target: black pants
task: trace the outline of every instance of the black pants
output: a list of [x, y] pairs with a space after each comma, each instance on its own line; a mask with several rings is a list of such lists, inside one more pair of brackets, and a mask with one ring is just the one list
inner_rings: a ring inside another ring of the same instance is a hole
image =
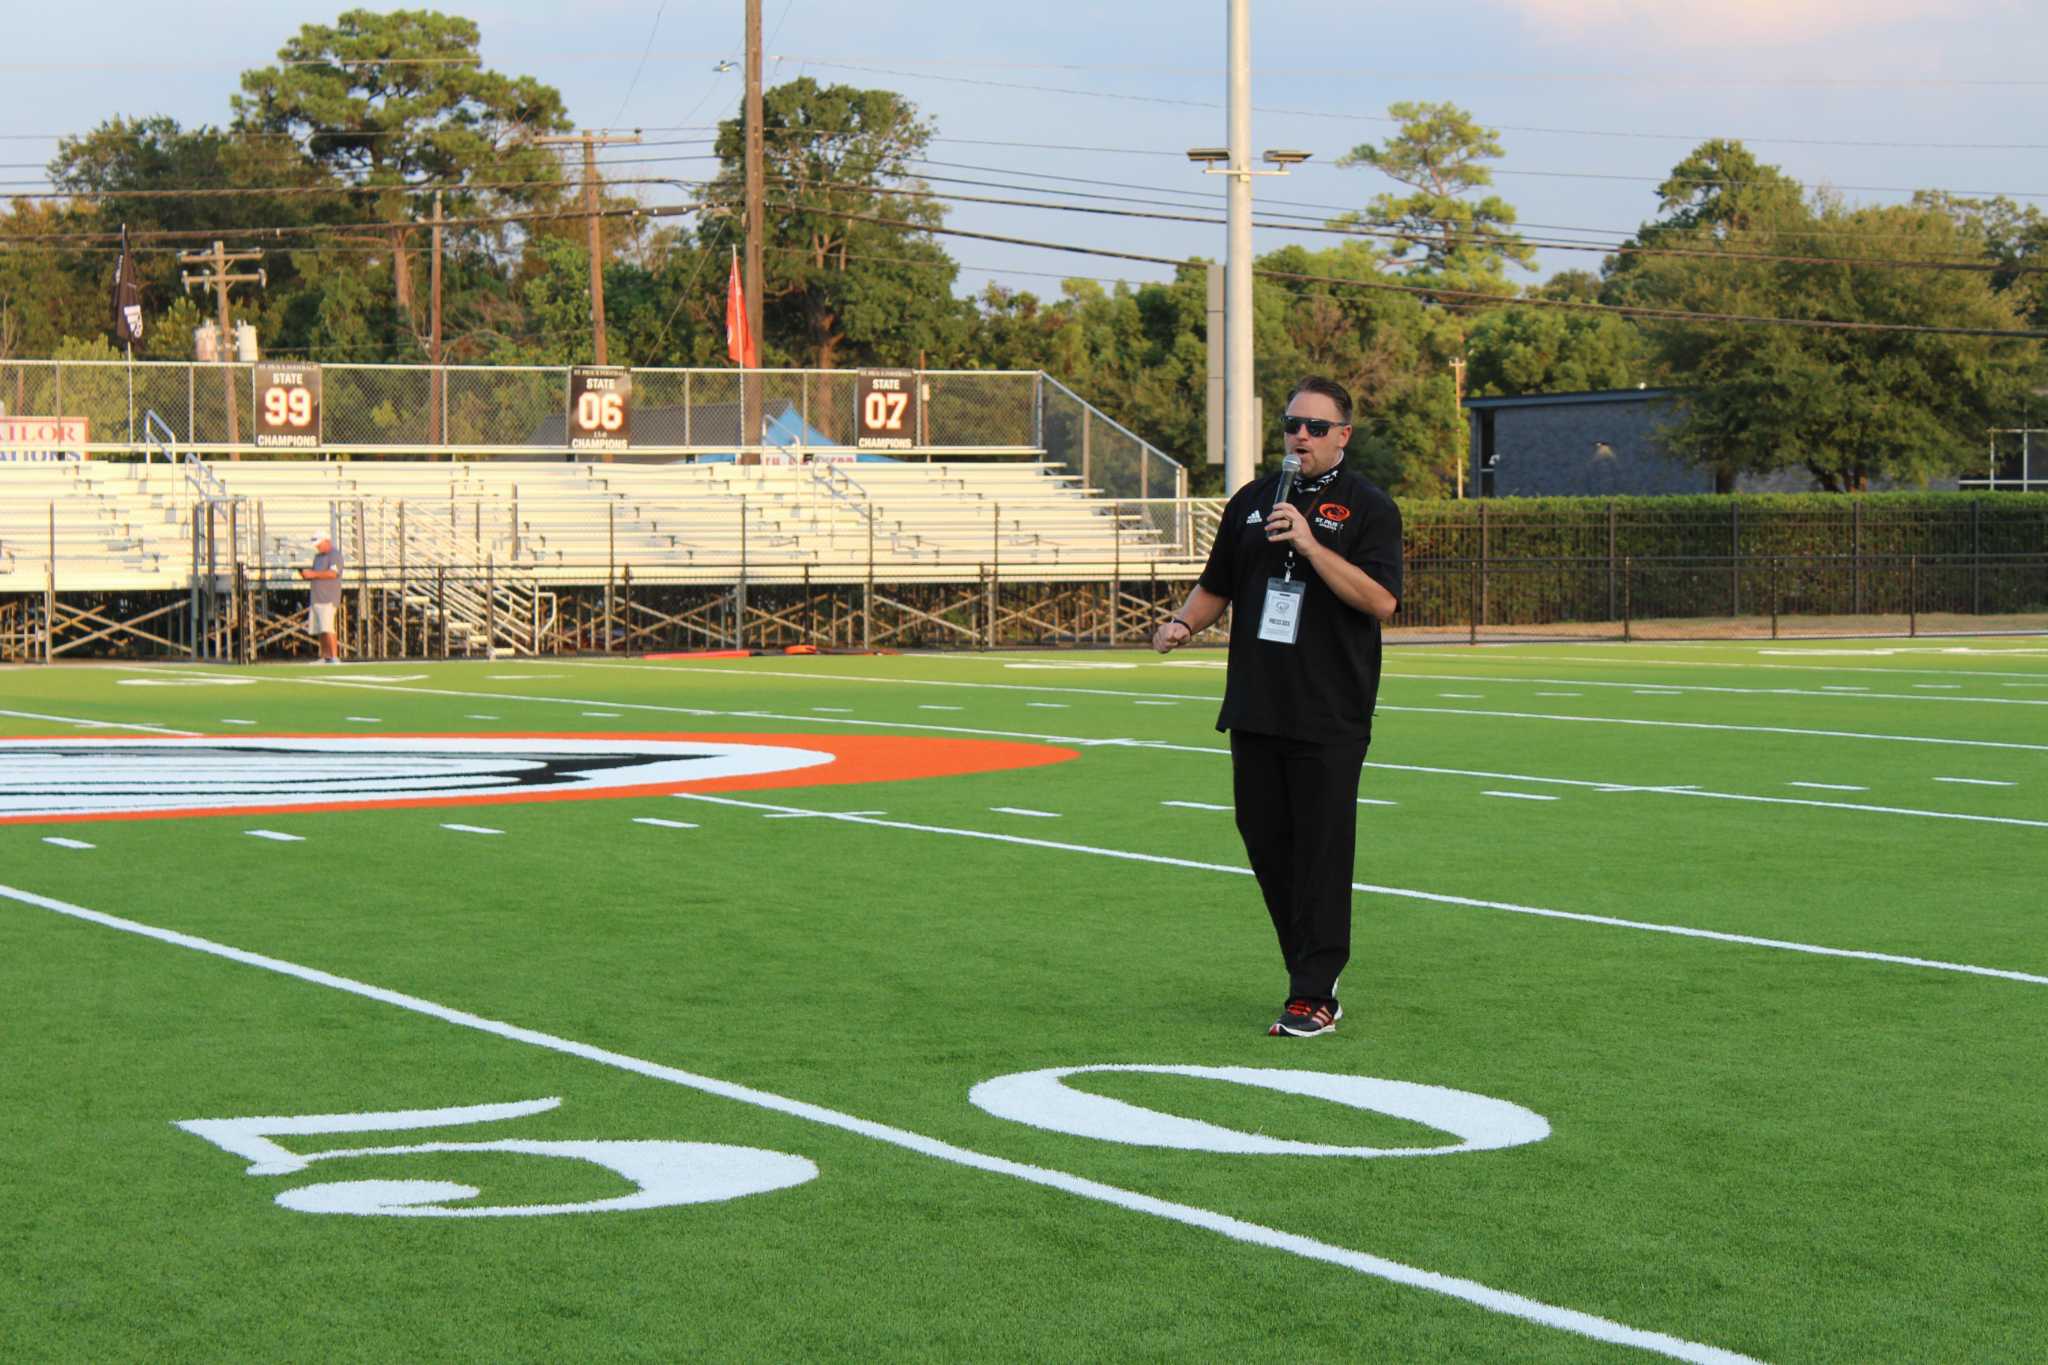
[[1334, 1000], [1336, 981], [1349, 959], [1358, 789], [1367, 743], [1328, 744], [1231, 731], [1236, 822], [1275, 929], [1289, 976], [1289, 995], [1322, 1001]]

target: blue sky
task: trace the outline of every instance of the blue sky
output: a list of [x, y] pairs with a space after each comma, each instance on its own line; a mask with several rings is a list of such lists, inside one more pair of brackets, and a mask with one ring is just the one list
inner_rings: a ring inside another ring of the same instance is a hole
[[[1391, 131], [1384, 111], [1395, 100], [1450, 100], [1502, 132], [1496, 186], [1534, 236], [1614, 240], [1653, 213], [1653, 185], [1700, 139], [1732, 135], [1810, 186], [1832, 186], [1853, 203], [1901, 202], [1917, 187], [2006, 194], [2048, 209], [2048, 85], [2037, 60], [2048, 47], [2048, 6], [2032, 0], [1439, 0], [1431, 7], [1253, 0], [1254, 145], [1307, 148], [1316, 158], [1288, 179], [1257, 182], [1260, 203], [1313, 217], [1361, 206], [1391, 185], [1370, 171], [1335, 167], [1341, 153]], [[1224, 142], [1225, 5], [1135, 0], [1109, 6], [764, 0], [770, 83], [800, 75], [901, 90], [938, 126], [926, 174], [1109, 195], [1197, 209], [1222, 186], [1185, 162], [1186, 147]], [[42, 6], [10, 16], [0, 181], [30, 189], [60, 134], [81, 132], [114, 115], [168, 114], [188, 125], [226, 121], [239, 71], [266, 64], [301, 22], [330, 22], [344, 8], [210, 0], [175, 7], [114, 0], [95, 9], [91, 43], [68, 7]], [[649, 128], [648, 139], [685, 140], [738, 108], [741, 77], [712, 68], [740, 55], [742, 7], [734, 0], [580, 0], [577, 4], [452, 0], [442, 8], [478, 21], [489, 66], [554, 84], [581, 125]], [[957, 204], [948, 222], [973, 230], [1167, 256], [1222, 256], [1222, 228]], [[964, 293], [991, 281], [1053, 295], [1064, 276], [1163, 279], [1168, 268], [952, 239]], [[709, 159], [680, 159], [617, 167], [617, 173], [692, 179], [709, 173]], [[1562, 268], [1597, 266], [1598, 254], [1547, 250], [1532, 281]], [[677, 144], [611, 156], [703, 157], [709, 148]], [[1331, 239], [1261, 229], [1257, 249]], [[1016, 198], [1018, 191], [933, 181], [935, 187]]]

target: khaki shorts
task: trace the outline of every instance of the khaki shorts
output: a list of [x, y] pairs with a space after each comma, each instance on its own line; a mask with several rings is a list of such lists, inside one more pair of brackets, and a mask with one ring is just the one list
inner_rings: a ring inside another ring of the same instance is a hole
[[310, 604], [309, 615], [312, 632], [319, 635], [334, 634], [337, 604], [317, 604]]

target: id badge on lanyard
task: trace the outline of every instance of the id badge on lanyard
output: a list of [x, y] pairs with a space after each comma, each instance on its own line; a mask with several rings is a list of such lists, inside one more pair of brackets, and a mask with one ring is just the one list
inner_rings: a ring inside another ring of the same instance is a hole
[[1291, 577], [1268, 579], [1258, 636], [1260, 640], [1290, 645], [1296, 642], [1307, 584], [1293, 581]]

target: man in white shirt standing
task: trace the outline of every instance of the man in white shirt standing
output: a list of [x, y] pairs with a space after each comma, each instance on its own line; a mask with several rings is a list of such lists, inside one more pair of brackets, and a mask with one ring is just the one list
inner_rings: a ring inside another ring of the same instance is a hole
[[339, 664], [335, 619], [341, 598], [343, 560], [330, 539], [324, 537], [316, 544], [316, 557], [311, 567], [299, 569], [299, 576], [310, 583], [310, 628], [319, 638], [321, 664]]

